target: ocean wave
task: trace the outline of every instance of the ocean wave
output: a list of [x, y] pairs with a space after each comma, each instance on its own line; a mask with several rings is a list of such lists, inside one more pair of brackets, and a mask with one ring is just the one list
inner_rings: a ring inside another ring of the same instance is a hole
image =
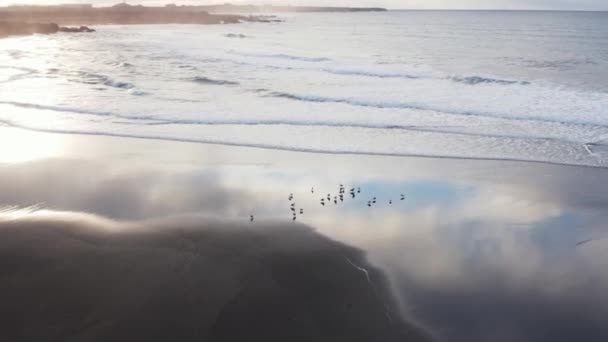
[[[552, 131], [564, 129], [598, 133], [574, 137], [546, 134], [535, 135], [512, 128], [509, 133], [502, 132], [498, 133], [489, 133], [482, 131], [472, 131], [464, 125], [430, 125], [426, 124], [416, 125], [402, 125], [386, 122], [374, 122], [319, 120], [277, 119], [254, 119], [238, 118], [226, 120], [222, 118], [200, 119], [184, 119], [159, 115], [152, 116], [148, 115], [125, 114], [97, 111], [67, 107], [5, 101], [0, 101], [0, 105], [7, 105], [22, 108], [57, 112], [108, 117], [129, 121], [134, 125], [149, 126], [192, 125], [209, 126], [274, 126], [297, 127], [324, 127], [374, 129], [417, 132], [442, 133], [471, 137], [500, 138], [518, 138], [588, 144], [601, 143], [608, 135], [607, 127], [596, 125], [568, 123], [541, 122], [541, 124], [554, 124]], [[495, 119], [511, 121], [513, 126], [520, 121], [527, 128], [530, 120], [493, 118]], [[133, 95], [147, 95], [143, 93]]]
[[229, 53], [236, 55], [247, 57], [262, 58], [276, 59], [297, 61], [310, 62], [314, 63], [317, 62], [327, 62], [333, 60], [327, 57], [317, 57], [299, 56], [280, 53], [274, 54], [267, 54], [247, 53], [232, 51]]
[[128, 90], [128, 93], [135, 96], [143, 96], [148, 95], [148, 93], [134, 88], [132, 88]]
[[[229, 59], [219, 59], [214, 62], [226, 62], [244, 66], [261, 67], [271, 69], [289, 71], [305, 71], [320, 72], [342, 76], [348, 76], [365, 77], [385, 79], [424, 79], [447, 80], [466, 85], [490, 84], [499, 85], [528, 85], [532, 83], [528, 81], [504, 79], [474, 75], [456, 76], [448, 76], [426, 70], [398, 71], [382, 70], [372, 67], [346, 68], [339, 66], [339, 62], [325, 67], [308, 66], [298, 65], [270, 64], [266, 63], [262, 64], [250, 61], [242, 61]], [[282, 55], [262, 55], [237, 53], [233, 52], [233, 54], [247, 56], [282, 56], [289, 57], [293, 60], [310, 62], [333, 61], [320, 58], [311, 58]]]
[[310, 62], [324, 62], [331, 61], [331, 59], [326, 57], [310, 57], [296, 56], [284, 54], [275, 54], [271, 55], [267, 55], [267, 57], [273, 58], [284, 59], [301, 61]]
[[265, 95], [266, 96], [281, 98], [298, 101], [322, 103], [336, 103], [362, 107], [369, 107], [381, 109], [407, 109], [430, 110], [436, 110], [432, 108], [414, 104], [415, 103], [371, 101], [362, 100], [351, 98], [343, 98], [327, 97], [312, 95], [303, 95], [284, 92], [272, 92]]
[[228, 38], [239, 38], [243, 39], [244, 38], [248, 38], [248, 36], [243, 34], [229, 33], [224, 35], [224, 36]]
[[28, 55], [25, 51], [19, 50], [8, 50], [7, 52], [9, 56], [13, 59], [18, 60]]
[[35, 69], [23, 67], [12, 66], [4, 65], [0, 65], [0, 69], [2, 69], [16, 71], [17, 73], [10, 75], [6, 78], [4, 79], [0, 79], [0, 84], [2, 83], [6, 83], [21, 79], [35, 74], [39, 72]]
[[454, 76], [449, 78], [456, 82], [470, 85], [485, 84], [511, 85], [529, 85], [531, 82], [525, 81], [508, 80], [476, 76], [463, 76], [465, 77], [458, 76]]
[[90, 110], [79, 108], [59, 106], [49, 105], [45, 105], [12, 101], [0, 101], [0, 105], [6, 105], [21, 108], [28, 109], [32, 109], [45, 111], [62, 112], [67, 113], [88, 115], [108, 117], [113, 117], [131, 120], [152, 121], [156, 119], [153, 116], [147, 115], [124, 115], [111, 112], [107, 111], [100, 111]]
[[424, 76], [405, 73], [391, 72], [381, 72], [369, 70], [346, 69], [332, 68], [324, 68], [319, 70], [321, 71], [337, 75], [356, 76], [370, 77], [383, 78], [394, 78], [413, 79], [417, 79], [422, 78]]
[[470, 116], [502, 119], [520, 121], [529, 121], [555, 123], [562, 123], [585, 126], [608, 127], [608, 124], [593, 122], [586, 122], [564, 118], [558, 116], [554, 117], [528, 115], [524, 117], [513, 115], [507, 115], [500, 113], [469, 110], [458, 110], [441, 105], [423, 104], [412, 102], [380, 101], [341, 97], [329, 97], [313, 95], [306, 95], [283, 92], [270, 92], [261, 96], [281, 98], [296, 101], [316, 103], [335, 103], [358, 107], [365, 107], [381, 109], [406, 109], [438, 112], [451, 115]]
[[60, 74], [66, 77], [67, 80], [71, 82], [86, 84], [91, 85], [104, 85], [104, 86], [122, 89], [131, 89], [135, 87], [135, 85], [131, 83], [127, 82], [114, 80], [110, 77], [105, 75], [78, 70], [79, 71], [64, 71], [57, 69], [49, 69], [49, 73], [54, 74]]
[[193, 82], [201, 84], [222, 85], [239, 85], [239, 83], [234, 81], [225, 80], [213, 79], [206, 77], [201, 76], [198, 76], [188, 79]]
[[135, 87], [135, 85], [131, 83], [127, 82], [120, 81], [116, 81], [111, 79], [107, 79], [103, 84], [107, 86], [116, 88], [125, 89], [131, 89]]
[[[320, 72], [344, 76], [357, 76], [364, 77], [387, 78], [417, 79], [420, 78], [432, 78], [423, 72], [417, 73], [410, 72], [386, 71], [375, 70], [372, 68], [346, 68], [338, 66], [329, 66], [321, 67], [310, 65], [305, 66], [301, 65], [260, 63], [249, 60], [237, 60], [230, 58], [215, 58], [212, 62], [219, 63], [229, 63], [240, 66], [244, 66], [277, 70], [290, 71], [299, 71]], [[317, 62], [332, 61], [321, 58], [311, 58], [290, 56], [294, 61]], [[249, 56], [249, 54], [234, 53], [232, 54]]]
[[519, 57], [506, 57], [502, 58], [510, 65], [519, 66], [523, 65], [528, 68], [552, 70], [568, 71], [573, 70], [580, 66], [594, 66], [599, 64], [598, 61], [588, 57], [582, 57], [559, 59], [552, 60], [534, 59]]
[[177, 64], [177, 68], [182, 69], [193, 70], [197, 70], [197, 67], [190, 65], [183, 64], [179, 64], [178, 66]]
[[130, 68], [134, 67], [134, 65], [130, 63], [126, 62], [116, 62], [112, 64], [115, 66], [125, 68]]

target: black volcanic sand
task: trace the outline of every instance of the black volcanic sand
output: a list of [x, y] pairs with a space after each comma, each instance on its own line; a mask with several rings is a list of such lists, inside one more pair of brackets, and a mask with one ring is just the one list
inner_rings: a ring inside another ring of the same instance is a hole
[[[404, 341], [428, 340], [423, 332], [402, 320], [394, 309], [387, 305], [392, 302], [387, 289], [387, 282], [379, 271], [367, 265], [363, 252], [330, 240], [299, 224], [282, 225], [270, 222], [232, 223], [198, 217], [181, 217], [157, 221], [124, 224], [82, 214], [46, 214], [40, 212], [15, 219], [0, 218], [0, 338], [4, 341]], [[370, 283], [362, 270], [369, 270]]]

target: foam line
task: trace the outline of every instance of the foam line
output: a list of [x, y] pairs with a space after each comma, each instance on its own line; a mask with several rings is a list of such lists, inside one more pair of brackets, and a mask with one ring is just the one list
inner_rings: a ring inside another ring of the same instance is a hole
[[[110, 112], [91, 111], [66, 107], [34, 104], [8, 101], [0, 101], [0, 104], [32, 109], [59, 112], [64, 112], [87, 115], [110, 117], [126, 120], [135, 121], [140, 125], [154, 126], [169, 125], [243, 126], [275, 126], [316, 127], [357, 128], [395, 130], [399, 130], [417, 132], [440, 133], [450, 134], [463, 136], [482, 137], [513, 138], [540, 141], [554, 141], [578, 143], [581, 142], [574, 139], [562, 139], [543, 137], [537, 137], [521, 134], [490, 134], [458, 131], [457, 129], [448, 129], [449, 126], [434, 126], [412, 125], [377, 124], [349, 122], [315, 121], [281, 120], [244, 120], [240, 119], [236, 120], [212, 120], [190, 119], [175, 119], [146, 115], [131, 115], [117, 114]], [[603, 127], [595, 125], [585, 125], [565, 123], [556, 123], [561, 125], [572, 126], [595, 127]], [[522, 121], [527, 120], [518, 120], [506, 118], [507, 120]]]
[[591, 123], [572, 121], [558, 120], [551, 120], [544, 117], [529, 116], [525, 117], [509, 116], [497, 114], [482, 112], [464, 110], [464, 111], [447, 110], [441, 106], [423, 105], [414, 103], [402, 102], [377, 101], [361, 100], [351, 98], [329, 97], [310, 95], [303, 95], [284, 92], [270, 92], [264, 96], [282, 98], [297, 101], [317, 103], [336, 103], [359, 107], [365, 107], [381, 109], [408, 109], [439, 112], [452, 115], [471, 116], [518, 121], [532, 121], [548, 123], [567, 124], [585, 126], [608, 127], [608, 124]]
[[542, 164], [573, 166], [604, 169], [608, 169], [608, 166], [600, 165], [581, 164], [577, 163], [550, 161], [522, 158], [492, 157], [465, 156], [436, 154], [398, 153], [363, 151], [339, 150], [328, 150], [312, 148], [297, 148], [286, 146], [267, 144], [243, 143], [219, 141], [211, 139], [195, 138], [186, 138], [140, 134], [129, 134], [95, 131], [49, 129], [39, 128], [22, 125], [6, 120], [0, 120], [0, 124], [10, 127], [22, 129], [35, 132], [59, 134], [69, 134], [112, 137], [166, 141], [193, 143], [226, 146], [245, 147], [294, 152], [345, 155], [360, 155], [381, 156], [404, 157], [434, 158], [445, 159], [468, 160], [484, 160], [505, 161], [526, 162]]

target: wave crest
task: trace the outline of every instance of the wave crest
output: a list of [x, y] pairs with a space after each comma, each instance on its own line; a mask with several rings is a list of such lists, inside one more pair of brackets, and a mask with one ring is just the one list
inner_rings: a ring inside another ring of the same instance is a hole
[[220, 85], [231, 85], [236, 86], [234, 85], [239, 85], [239, 83], [235, 81], [224, 80], [214, 79], [202, 76], [198, 76], [191, 78], [190, 81], [201, 84]]
[[474, 75], [475, 76], [467, 76], [463, 77], [459, 76], [456, 76], [449, 78], [453, 81], [469, 85], [487, 84], [510, 85], [528, 85], [531, 83], [527, 81], [508, 80], [491, 78], [478, 76]]

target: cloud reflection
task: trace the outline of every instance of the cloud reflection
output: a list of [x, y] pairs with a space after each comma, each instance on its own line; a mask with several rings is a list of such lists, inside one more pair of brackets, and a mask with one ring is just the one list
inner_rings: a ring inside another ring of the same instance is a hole
[[[142, 219], [169, 220], [163, 227], [188, 226], [194, 221], [172, 221], [166, 218], [185, 213], [200, 213], [222, 218], [218, 227], [244, 225], [249, 228], [248, 215], [255, 207], [256, 219], [279, 218], [282, 224], [272, 224], [272, 244], [294, 247], [281, 237], [300, 225], [289, 223], [287, 194], [294, 192], [298, 206], [306, 207], [306, 214], [299, 218], [321, 234], [364, 250], [371, 262], [386, 273], [403, 314], [444, 341], [560, 341], [608, 339], [608, 330], [603, 325], [603, 318], [608, 316], [608, 282], [606, 240], [599, 240], [580, 246], [576, 242], [605, 234], [607, 202], [603, 170], [497, 162], [463, 162], [393, 159], [376, 170], [347, 166], [328, 176], [325, 169], [315, 170], [314, 158], [310, 157], [303, 162], [314, 165], [304, 173], [303, 168], [258, 167], [224, 164], [180, 170], [160, 167], [136, 169], [78, 161], [55, 160], [8, 166], [0, 169], [1, 204], [27, 206], [42, 203], [47, 208], [100, 214], [112, 218], [131, 222]], [[319, 206], [319, 197], [336, 190], [339, 183], [363, 186], [362, 197], [342, 205]], [[159, 256], [167, 246], [160, 244], [150, 259], [160, 263], [186, 262], [169, 255]], [[194, 248], [199, 253], [198, 238], [179, 232], [179, 248]], [[245, 244], [245, 250], [267, 249], [268, 244], [254, 239], [251, 245]], [[406, 200], [389, 205], [387, 199], [403, 191], [407, 193]], [[381, 201], [371, 210], [364, 205], [369, 196], [377, 196]], [[317, 255], [317, 249], [305, 247], [307, 255]], [[433, 163], [447, 163], [451, 167], [428, 167]], [[267, 234], [256, 226], [251, 232]], [[101, 242], [77, 237], [95, 245]], [[296, 261], [300, 270], [309, 268]], [[492, 167], [501, 168], [501, 173], [493, 172]], [[242, 246], [230, 246], [231, 253]], [[310, 194], [312, 184], [318, 193]], [[226, 224], [227, 218], [239, 223]], [[111, 227], [124, 225], [112, 221]], [[229, 252], [220, 257], [231, 259]], [[212, 269], [222, 274], [222, 267]]]
[[164, 216], [190, 212], [214, 214], [220, 216], [248, 216], [253, 198], [244, 191], [231, 189], [223, 185], [217, 171], [188, 172], [164, 171], [160, 168], [152, 170], [146, 169], [127, 169], [114, 165], [106, 165], [94, 162], [67, 160], [48, 160], [6, 166], [0, 169], [0, 203], [22, 206], [38, 205], [58, 210], [90, 212], [117, 219], [139, 219]]

